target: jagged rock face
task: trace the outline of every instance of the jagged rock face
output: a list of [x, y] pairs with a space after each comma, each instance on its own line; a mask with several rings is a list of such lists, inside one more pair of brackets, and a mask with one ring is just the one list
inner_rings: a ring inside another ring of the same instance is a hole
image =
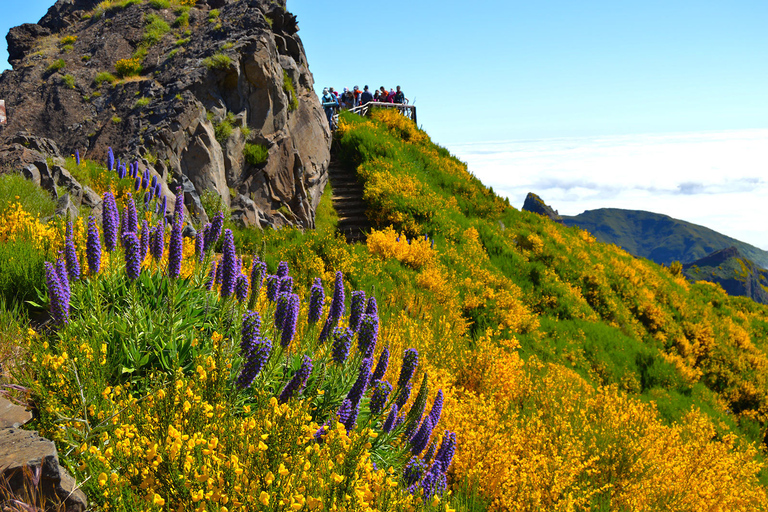
[[522, 210], [532, 212], [547, 217], [556, 222], [562, 223], [562, 219], [558, 212], [545, 203], [538, 195], [532, 192], [529, 192], [526, 197]]
[[[8, 124], [0, 129], [0, 157], [21, 130], [56, 141], [63, 156], [78, 150], [82, 156], [105, 161], [108, 146], [126, 161], [135, 158], [170, 185], [184, 186], [185, 203], [191, 214], [204, 218], [199, 198], [205, 190], [215, 190], [232, 209], [233, 217], [247, 225], [276, 226], [290, 223], [308, 227], [314, 226], [314, 212], [327, 180], [330, 133], [312, 82], [295, 17], [285, 11], [285, 4], [266, 0], [200, 0], [188, 12], [188, 21], [173, 0], [170, 8], [155, 9], [145, 0], [101, 11], [96, 0], [58, 0], [39, 23], [12, 28], [7, 37], [13, 69], [0, 75], [0, 98], [7, 100]], [[119, 74], [115, 64], [122, 59], [131, 59], [143, 47], [140, 73], [114, 82], [95, 83], [98, 73]], [[170, 30], [152, 44], [152, 20], [165, 22]], [[266, 149], [266, 161], [245, 157], [246, 144]]]

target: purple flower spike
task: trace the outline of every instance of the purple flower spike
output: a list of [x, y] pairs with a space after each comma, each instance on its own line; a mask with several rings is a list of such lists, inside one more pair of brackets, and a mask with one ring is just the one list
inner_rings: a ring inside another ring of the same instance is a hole
[[418, 351], [414, 348], [410, 348], [405, 351], [401, 371], [398, 382], [398, 387], [404, 387], [412, 378], [418, 365]]
[[61, 303], [66, 317], [69, 318], [69, 307], [71, 296], [71, 290], [65, 261], [60, 257], [56, 263], [56, 269], [58, 278], [61, 285], [62, 294], [61, 299]]
[[140, 234], [140, 261], [143, 262], [147, 255], [150, 243], [150, 231], [148, 223], [145, 218], [142, 223], [142, 228]]
[[403, 409], [405, 405], [410, 397], [411, 392], [412, 388], [412, 384], [408, 383], [400, 392], [395, 403], [399, 409]]
[[104, 237], [105, 247], [108, 252], [113, 252], [117, 245], [118, 230], [120, 218], [116, 203], [114, 196], [111, 192], [105, 192], [103, 197], [102, 218], [102, 225], [104, 232]]
[[172, 226], [169, 244], [168, 267], [168, 275], [172, 278], [177, 278], [180, 274], [183, 252], [182, 229], [181, 223], [175, 222]]
[[123, 164], [122, 166], [118, 166], [117, 170], [118, 178], [122, 180], [126, 177], [127, 173], [127, 171], [125, 165]]
[[288, 298], [288, 302], [281, 333], [280, 343], [283, 348], [287, 348], [289, 346], [295, 335], [300, 307], [300, 300], [297, 294], [290, 294]]
[[71, 220], [68, 220], [66, 230], [65, 252], [66, 264], [68, 272], [68, 275], [71, 280], [75, 280], [79, 279], [81, 271], [73, 238], [73, 229]]
[[343, 364], [346, 360], [349, 354], [351, 342], [353, 335], [352, 331], [349, 329], [336, 328], [333, 334], [332, 357], [333, 361], [339, 364]]
[[[153, 190], [153, 197], [160, 197], [162, 189], [160, 183], [155, 183], [157, 184], [153, 185], [152, 192]], [[156, 178], [156, 177], [157, 176], [153, 177]]]
[[157, 175], [153, 175], [151, 181], [151, 189], [152, 187], [153, 191], [158, 183], [157, 179]]
[[349, 323], [350, 329], [355, 332], [357, 332], [360, 326], [360, 321], [365, 308], [366, 295], [364, 291], [353, 291], [351, 295], [351, 301]]
[[81, 160], [80, 162], [80, 157], [79, 150], [76, 150], [75, 153], [75, 157], [77, 166], [80, 166]]
[[275, 275], [269, 275], [266, 279], [267, 293], [267, 297], [270, 301], [275, 302], [277, 301], [279, 290], [279, 277]]
[[303, 357], [301, 366], [284, 388], [278, 398], [280, 404], [285, 403], [289, 400], [296, 394], [301, 392], [306, 384], [308, 378], [312, 371], [313, 367], [312, 360], [306, 355]]
[[237, 276], [236, 271], [236, 256], [233, 233], [229, 228], [224, 233], [222, 264], [223, 265], [222, 274], [222, 278], [221, 295], [223, 299], [233, 294]]
[[111, 147], [108, 148], [107, 163], [107, 167], [109, 171], [113, 171], [115, 164], [115, 159], [113, 151]]
[[272, 344], [271, 340], [262, 338], [257, 341], [245, 360], [236, 384], [238, 388], [243, 389], [248, 388], [256, 377], [264, 367], [269, 359], [272, 351]]
[[281, 261], [278, 265], [276, 275], [281, 278], [288, 276], [289, 272], [289, 268], [287, 262], [283, 261]]
[[351, 403], [351, 407], [350, 412], [347, 418], [343, 423], [347, 431], [348, 432], [352, 431], [355, 427], [356, 423], [359, 413], [360, 406], [359, 402], [355, 403]]
[[152, 191], [150, 190], [144, 194], [144, 211], [148, 210], [150, 201], [151, 201], [152, 197]]
[[358, 350], [365, 357], [372, 357], [378, 337], [378, 323], [375, 316], [365, 314], [362, 318], [358, 334]]
[[441, 444], [436, 453], [434, 464], [440, 464], [443, 473], [447, 472], [455, 452], [456, 444], [456, 434], [446, 430], [443, 437]]
[[56, 325], [64, 325], [68, 323], [68, 311], [64, 303], [65, 298], [62, 284], [55, 266], [49, 262], [45, 262], [44, 265], [50, 305], [50, 311]]
[[391, 409], [382, 427], [383, 433], [388, 433], [394, 428], [398, 413], [398, 407], [395, 403]]
[[364, 395], [370, 381], [370, 369], [373, 361], [369, 358], [365, 358], [361, 363], [359, 370], [357, 379], [348, 393], [346, 398], [350, 400], [353, 404], [358, 404]]
[[140, 247], [140, 243], [134, 232], [127, 232], [123, 237], [123, 244], [125, 248], [125, 253], [126, 273], [130, 280], [135, 280], [140, 276], [141, 264], [139, 257]]
[[246, 356], [255, 349], [255, 344], [260, 334], [261, 322], [261, 318], [258, 312], [248, 310], [243, 316], [243, 319], [241, 331], [241, 355]]
[[94, 217], [90, 215], [88, 222], [88, 229], [86, 247], [86, 255], [90, 274], [95, 275], [99, 272], [101, 259], [101, 243], [98, 229]]
[[202, 263], [204, 259], [205, 255], [203, 241], [203, 232], [199, 230], [196, 234], [195, 243], [195, 251], [196, 259], [198, 263]]
[[146, 190], [149, 186], [150, 182], [149, 172], [146, 168], [142, 176], [142, 188]]
[[350, 417], [352, 410], [352, 403], [346, 398], [342, 403], [337, 412], [337, 418], [338, 422], [346, 425]]
[[141, 186], [141, 178], [138, 176], [136, 176], [134, 180], [134, 184], [133, 185], [134, 191], [138, 192], [140, 190]]
[[410, 441], [411, 447], [411, 452], [414, 456], [418, 456], [425, 448], [431, 436], [433, 428], [432, 420], [428, 416], [423, 422], [416, 433]]
[[161, 218], [165, 218], [167, 214], [167, 198], [164, 194], [163, 196], [159, 214]]
[[318, 322], [322, 315], [323, 308], [325, 297], [325, 293], [323, 288], [321, 279], [319, 277], [315, 279], [310, 291], [310, 294], [308, 316], [308, 322], [313, 324]]
[[375, 385], [369, 406], [371, 414], [377, 415], [382, 413], [388, 398], [393, 388], [389, 382], [383, 381], [385, 382], [380, 382]]
[[371, 315], [378, 316], [378, 311], [376, 298], [372, 296], [368, 299], [368, 301], [365, 313]]
[[344, 301], [345, 299], [343, 283], [343, 276], [341, 272], [337, 270], [335, 279], [333, 299], [330, 308], [329, 316], [337, 320], [341, 318], [345, 311], [345, 305]]
[[293, 279], [289, 276], [285, 276], [280, 279], [280, 284], [279, 293], [291, 293], [293, 285]]
[[430, 418], [434, 427], [438, 425], [442, 410], [444, 400], [442, 388], [438, 391], [429, 414], [429, 418]]
[[220, 211], [215, 214], [210, 226], [210, 230], [208, 230], [204, 242], [204, 249], [206, 252], [215, 245], [219, 238], [221, 234], [222, 229], [224, 220], [224, 215], [222, 211]]
[[136, 232], [137, 228], [137, 215], [136, 206], [132, 194], [128, 193], [127, 195], [126, 212], [126, 221], [125, 232]]
[[239, 302], [243, 303], [247, 300], [248, 296], [248, 292], [249, 286], [248, 279], [245, 275], [241, 273], [237, 278], [235, 288], [235, 296]]
[[153, 243], [150, 249], [152, 253], [153, 258], [158, 262], [162, 260], [165, 249], [164, 239], [165, 235], [165, 221], [166, 220], [162, 219], [155, 228], [155, 234], [154, 238]]
[[388, 365], [390, 353], [389, 351], [389, 347], [385, 347], [381, 353], [379, 359], [372, 376], [372, 381], [378, 381], [382, 380], [386, 372]]
[[211, 264], [211, 268], [208, 279], [205, 284], [207, 290], [211, 291], [216, 281], [217, 267], [217, 262], [212, 260]]

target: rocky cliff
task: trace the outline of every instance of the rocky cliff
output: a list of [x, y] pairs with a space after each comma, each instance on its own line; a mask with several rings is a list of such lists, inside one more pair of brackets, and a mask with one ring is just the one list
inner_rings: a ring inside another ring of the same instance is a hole
[[166, 191], [179, 184], [185, 188], [185, 204], [191, 214], [205, 220], [199, 197], [208, 189], [217, 192], [242, 224], [261, 227], [291, 224], [313, 227], [314, 211], [327, 180], [330, 133], [313, 85], [295, 17], [286, 10], [285, 0], [58, 0], [38, 23], [12, 28], [7, 37], [11, 69], [0, 75], [0, 98], [6, 101], [8, 121], [0, 130], [0, 168], [12, 169], [36, 162], [43, 181], [53, 175], [39, 156], [68, 156], [77, 150], [87, 158], [105, 161], [109, 146], [125, 160], [139, 159], [140, 167], [158, 175]]

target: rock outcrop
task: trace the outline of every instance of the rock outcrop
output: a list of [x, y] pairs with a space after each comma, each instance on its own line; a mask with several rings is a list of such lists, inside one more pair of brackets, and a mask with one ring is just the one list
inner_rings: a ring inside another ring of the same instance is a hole
[[768, 304], [768, 271], [758, 267], [755, 263], [744, 257], [736, 247], [730, 247], [712, 253], [692, 263], [683, 265], [683, 273], [690, 281], [707, 281], [719, 283], [729, 295], [748, 297], [759, 303]]
[[530, 191], [527, 195], [523, 205], [522, 210], [532, 212], [549, 218], [555, 222], [562, 223], [562, 219], [558, 212], [545, 203], [538, 195]]
[[[46, 158], [70, 155], [78, 150], [83, 157], [105, 161], [109, 146], [125, 161], [137, 160], [169, 190], [183, 186], [185, 204], [191, 214], [205, 220], [199, 197], [208, 189], [218, 193], [240, 223], [262, 227], [289, 224], [312, 227], [316, 207], [328, 178], [330, 132], [313, 85], [295, 17], [286, 11], [285, 0], [200, 0], [191, 8], [189, 0], [154, 1], [58, 0], [38, 23], [12, 28], [7, 37], [12, 68], [0, 75], [0, 97], [6, 101], [8, 121], [0, 130], [0, 169], [13, 168], [50, 184], [55, 169], [43, 169]], [[40, 147], [28, 139], [56, 141], [58, 147]]]

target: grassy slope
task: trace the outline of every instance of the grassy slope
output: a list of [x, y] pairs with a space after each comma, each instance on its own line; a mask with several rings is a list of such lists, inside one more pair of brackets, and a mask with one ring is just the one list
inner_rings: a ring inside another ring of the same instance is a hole
[[715, 251], [735, 245], [742, 254], [764, 268], [768, 267], [768, 252], [718, 233], [708, 228], [659, 214], [642, 211], [604, 208], [584, 212], [576, 216], [564, 216], [563, 220], [567, 226], [577, 226], [590, 232], [599, 240], [606, 243], [614, 243], [634, 255], [650, 259], [656, 263], [668, 265], [674, 261], [690, 263]]

